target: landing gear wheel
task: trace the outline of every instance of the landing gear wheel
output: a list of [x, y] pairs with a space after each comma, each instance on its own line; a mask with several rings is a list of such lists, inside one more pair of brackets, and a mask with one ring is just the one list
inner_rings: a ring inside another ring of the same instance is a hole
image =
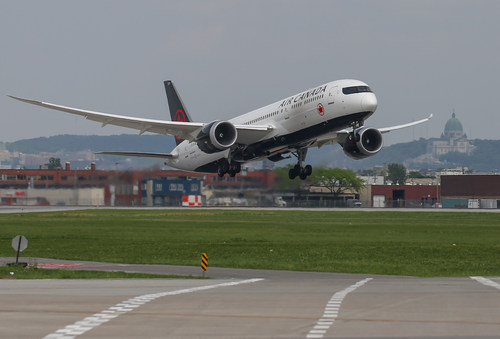
[[222, 178], [223, 176], [224, 178], [225, 173], [222, 167], [219, 167], [217, 170], [217, 175]]
[[299, 176], [302, 170], [302, 169], [299, 164], [298, 164], [289, 170], [289, 176], [290, 180], [294, 180], [297, 176]]
[[307, 174], [305, 170], [305, 168], [302, 168], [299, 176], [301, 180], [305, 180], [307, 178]]
[[217, 169], [217, 173], [219, 177], [223, 177], [226, 173], [228, 173], [230, 167], [228, 162], [227, 159], [224, 159], [220, 161]]
[[310, 176], [312, 173], [312, 166], [310, 165], [306, 165], [304, 169], [304, 171], [306, 174], [306, 176]]
[[241, 164], [238, 162], [231, 162], [231, 164], [229, 166], [228, 173], [230, 177], [235, 177], [237, 173], [239, 173], [241, 170]]
[[235, 174], [240, 172], [241, 170], [241, 163], [237, 162], [232, 162], [229, 169], [230, 172], [234, 172]]
[[228, 173], [230, 177], [235, 177], [235, 175], [241, 171], [241, 164], [238, 162], [234, 162], [228, 163], [230, 162], [226, 159], [219, 161], [219, 165], [217, 169], [217, 174], [219, 177], [223, 177], [226, 173]]
[[312, 166], [308, 165], [304, 167], [302, 167], [297, 164], [292, 168], [289, 171], [288, 175], [290, 180], [294, 180], [297, 176], [300, 177], [301, 180], [305, 180], [312, 172]]

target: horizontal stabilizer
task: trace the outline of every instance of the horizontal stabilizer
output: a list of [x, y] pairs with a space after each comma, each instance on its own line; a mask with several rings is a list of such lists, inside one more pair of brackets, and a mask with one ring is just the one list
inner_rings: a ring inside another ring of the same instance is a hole
[[160, 153], [140, 152], [130, 152], [110, 151], [106, 151], [104, 152], [96, 152], [96, 154], [110, 155], [129, 156], [141, 157], [160, 158], [172, 158], [177, 157], [173, 154], [167, 153]]

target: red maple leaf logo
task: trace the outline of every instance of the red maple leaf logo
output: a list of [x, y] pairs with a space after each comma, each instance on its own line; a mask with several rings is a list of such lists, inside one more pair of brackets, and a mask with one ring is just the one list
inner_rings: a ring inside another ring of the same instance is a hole
[[175, 113], [174, 117], [174, 121], [184, 122], [186, 121], [186, 117], [184, 112], [182, 111], [184, 110], [179, 110]]
[[320, 116], [323, 116], [325, 112], [324, 113], [324, 108], [322, 104], [320, 102], [317, 106], [317, 109]]

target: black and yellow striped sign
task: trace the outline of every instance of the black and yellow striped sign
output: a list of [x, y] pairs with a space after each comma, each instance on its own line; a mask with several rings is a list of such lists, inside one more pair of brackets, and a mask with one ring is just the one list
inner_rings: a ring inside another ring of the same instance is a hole
[[207, 270], [208, 264], [208, 255], [205, 253], [203, 253], [201, 257], [202, 261], [201, 259], [201, 269], [203, 272]]

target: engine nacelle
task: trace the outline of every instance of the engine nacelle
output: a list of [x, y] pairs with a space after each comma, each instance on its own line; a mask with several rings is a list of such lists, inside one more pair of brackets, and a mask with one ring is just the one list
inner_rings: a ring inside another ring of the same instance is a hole
[[237, 131], [235, 126], [231, 123], [227, 121], [214, 121], [204, 126], [198, 135], [196, 141], [198, 146], [203, 152], [208, 153], [213, 153], [222, 151], [227, 149], [232, 146], [236, 142], [237, 136]]
[[369, 127], [362, 127], [349, 134], [342, 146], [345, 154], [350, 157], [354, 159], [362, 159], [374, 155], [380, 151], [383, 144], [383, 140], [381, 132], [378, 129]]

